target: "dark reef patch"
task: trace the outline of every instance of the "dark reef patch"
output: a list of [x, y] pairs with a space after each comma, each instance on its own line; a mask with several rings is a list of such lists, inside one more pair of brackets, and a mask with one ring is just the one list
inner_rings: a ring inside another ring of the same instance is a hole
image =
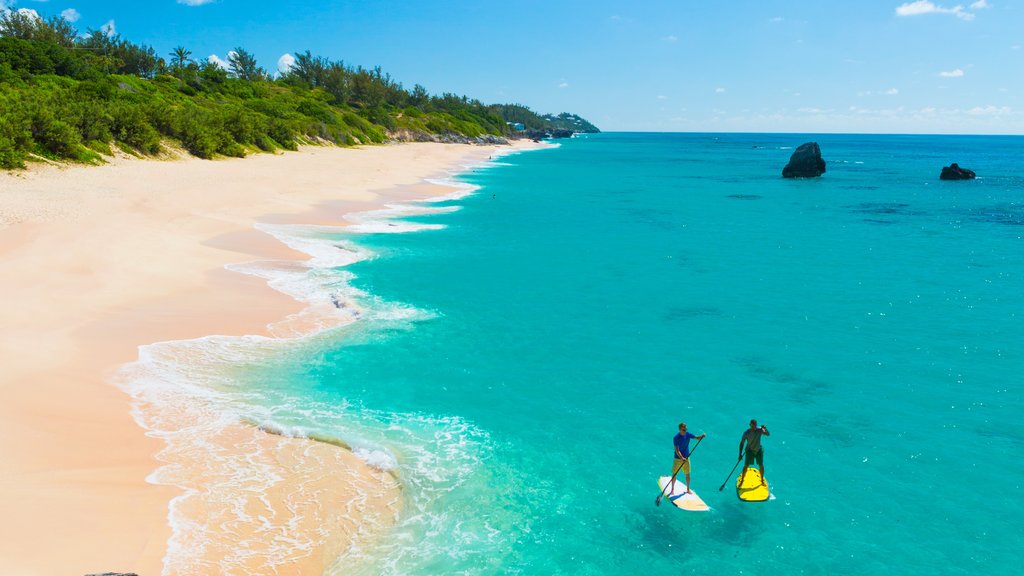
[[685, 320], [701, 317], [714, 317], [721, 316], [725, 313], [721, 309], [708, 306], [694, 306], [690, 307], [682, 306], [677, 307], [669, 307], [663, 314], [663, 318], [670, 321]]
[[971, 220], [978, 222], [999, 224], [1013, 226], [1020, 226], [1024, 225], [1024, 204], [1019, 204], [1007, 203], [986, 207], [976, 208], [967, 210], [968, 215]]

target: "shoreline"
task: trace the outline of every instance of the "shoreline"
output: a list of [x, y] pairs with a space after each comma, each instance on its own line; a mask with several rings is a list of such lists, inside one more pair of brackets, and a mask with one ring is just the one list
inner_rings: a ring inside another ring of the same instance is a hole
[[[269, 326], [301, 312], [305, 305], [269, 287], [264, 279], [228, 270], [227, 265], [259, 260], [303, 261], [310, 258], [254, 227], [257, 222], [347, 225], [345, 214], [386, 208], [387, 203], [420, 200], [425, 180], [522, 145], [472, 147], [429, 143], [348, 149], [312, 147], [289, 153], [231, 160], [119, 161], [100, 167], [41, 168], [27, 173], [0, 174], [0, 263], [9, 281], [2, 291], [10, 320], [0, 342], [6, 370], [0, 381], [5, 400], [0, 409], [1, 513], [20, 530], [0, 542], [0, 567], [11, 573], [79, 573], [110, 571], [175, 574], [162, 567], [172, 534], [168, 521], [168, 503], [182, 494], [179, 489], [149, 482], [165, 442], [144, 432], [131, 416], [130, 396], [109, 381], [113, 370], [137, 359], [139, 345], [223, 334], [272, 336]], [[289, 460], [283, 453], [315, 450], [334, 472], [363, 468], [356, 476], [377, 494], [374, 514], [385, 514], [396, 500], [397, 486], [389, 486], [353, 453], [312, 440], [277, 436], [243, 427], [226, 437], [228, 451], [253, 441], [278, 463]], [[346, 544], [344, 537], [288, 567], [294, 573], [320, 573]], [[327, 473], [300, 482], [326, 482], [335, 476]], [[360, 527], [357, 519], [349, 519], [349, 535]]]

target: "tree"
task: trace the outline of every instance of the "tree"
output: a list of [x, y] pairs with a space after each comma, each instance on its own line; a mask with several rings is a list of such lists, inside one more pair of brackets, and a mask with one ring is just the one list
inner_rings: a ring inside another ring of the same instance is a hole
[[286, 76], [300, 81], [310, 88], [323, 87], [327, 79], [327, 72], [330, 66], [329, 62], [326, 58], [319, 56], [312, 56], [310, 51], [308, 50], [303, 53], [298, 53], [295, 58], [295, 62], [289, 71]]
[[17, 10], [13, 9], [5, 11], [0, 10], [0, 35], [7, 37], [18, 38], [24, 40], [34, 40], [36, 34], [38, 18], [26, 11]]
[[[69, 48], [74, 46], [78, 35], [77, 30], [68, 22], [62, 18], [54, 16], [47, 20], [42, 19], [33, 11], [23, 9], [15, 10], [12, 5], [8, 10], [0, 10], [0, 36], [54, 44]], [[4, 3], [0, 0], [0, 6]]]
[[263, 80], [267, 78], [267, 74], [265, 70], [258, 66], [256, 59], [252, 54], [240, 47], [228, 53], [228, 58], [229, 70], [232, 76], [239, 79], [250, 81]]
[[190, 57], [193, 53], [182, 46], [177, 46], [170, 54], [172, 58], [172, 69], [177, 77], [181, 78], [186, 67], [194, 61]]

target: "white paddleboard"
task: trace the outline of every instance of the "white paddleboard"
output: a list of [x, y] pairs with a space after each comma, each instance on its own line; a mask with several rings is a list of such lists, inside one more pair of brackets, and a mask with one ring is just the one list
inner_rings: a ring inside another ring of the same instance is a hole
[[[682, 510], [698, 512], [709, 511], [710, 507], [693, 491], [686, 495], [687, 486], [678, 476], [671, 494], [665, 493], [664, 499], [666, 499]], [[671, 480], [671, 476], [661, 476], [659, 479], [659, 487], [664, 493]]]

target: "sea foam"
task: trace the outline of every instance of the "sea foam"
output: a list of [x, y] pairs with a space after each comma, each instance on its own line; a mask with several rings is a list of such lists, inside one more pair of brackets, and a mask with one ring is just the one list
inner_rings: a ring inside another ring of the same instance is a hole
[[[347, 448], [373, 468], [383, 471], [401, 470], [410, 512], [400, 522], [406, 535], [418, 532], [437, 522], [429, 518], [431, 503], [465, 478], [480, 462], [480, 433], [464, 422], [411, 415], [377, 414], [345, 403], [325, 404], [296, 395], [265, 372], [317, 352], [332, 331], [351, 325], [386, 325], [430, 318], [432, 313], [397, 303], [385, 302], [350, 285], [353, 275], [343, 268], [376, 256], [356, 241], [361, 234], [399, 233], [438, 229], [443, 225], [411, 223], [404, 218], [457, 211], [460, 207], [435, 205], [474, 193], [477, 187], [448, 180], [431, 181], [455, 190], [422, 203], [392, 204], [380, 209], [345, 216], [351, 226], [339, 227], [258, 223], [255, 227], [310, 258], [305, 261], [252, 261], [227, 265], [227, 269], [265, 279], [270, 287], [306, 305], [300, 312], [267, 326], [272, 336], [214, 336], [140, 346], [138, 360], [121, 368], [115, 379], [133, 398], [133, 418], [151, 435], [166, 443], [157, 456], [162, 465], [146, 478], [151, 483], [176, 486], [183, 491], [169, 505], [169, 521], [172, 531], [164, 567], [171, 573], [232, 573], [255, 569], [269, 574], [325, 545], [326, 533], [294, 530], [300, 521], [293, 502], [303, 501], [315, 508], [303, 514], [323, 515], [324, 525], [331, 525], [331, 511], [317, 508], [316, 495], [302, 485], [287, 487], [276, 456], [268, 452], [259, 435], [268, 433], [287, 438], [310, 439]], [[347, 520], [358, 529], [355, 541], [342, 558], [368, 560], [385, 567], [409, 551], [368, 552], [359, 535], [369, 538], [384, 519], [362, 517], [357, 508]], [[291, 462], [292, 470], [308, 470], [324, 464], [310, 454], [308, 462]], [[251, 534], [254, 540], [236, 540], [239, 533]], [[264, 495], [273, 493], [285, 501], [273, 501]]]

